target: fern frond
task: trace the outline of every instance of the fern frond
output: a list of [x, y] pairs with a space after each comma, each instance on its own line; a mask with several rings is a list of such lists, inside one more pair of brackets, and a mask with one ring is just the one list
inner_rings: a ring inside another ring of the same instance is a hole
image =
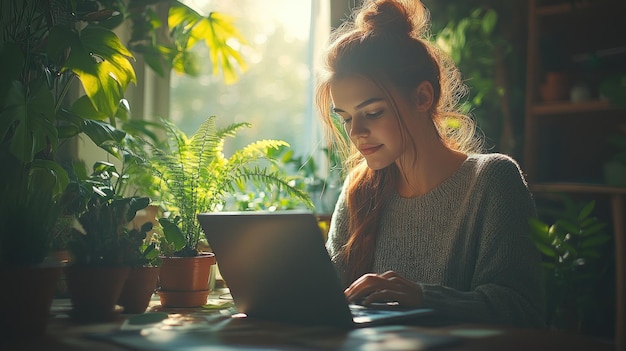
[[244, 128], [251, 128], [253, 124], [246, 122], [242, 122], [240, 123], [233, 123], [229, 125], [218, 130], [216, 135], [221, 139], [225, 139], [228, 137], [234, 138], [239, 130], [240, 130]]
[[270, 150], [277, 150], [283, 147], [289, 147], [289, 144], [287, 142], [280, 140], [266, 139], [264, 140], [260, 140], [249, 144], [243, 148], [235, 151], [229, 159], [230, 162], [241, 164], [246, 164], [252, 161], [256, 161], [260, 158], [265, 158], [269, 159]]
[[[281, 173], [263, 168], [256, 167], [251, 169], [247, 168], [239, 168], [233, 176], [238, 179], [245, 182], [249, 182], [259, 189], [275, 187], [280, 191], [286, 192], [287, 194], [303, 202], [305, 206], [312, 210], [314, 209], [314, 205], [308, 193], [302, 189], [293, 186], [285, 175]], [[272, 189], [266, 189], [268, 193]]]

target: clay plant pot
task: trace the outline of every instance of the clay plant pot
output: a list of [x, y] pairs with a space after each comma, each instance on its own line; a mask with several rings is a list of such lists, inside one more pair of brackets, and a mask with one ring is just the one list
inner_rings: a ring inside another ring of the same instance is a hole
[[163, 307], [183, 308], [194, 307], [198, 307], [203, 305], [207, 303], [207, 299], [210, 292], [211, 291], [208, 289], [205, 290], [187, 291], [176, 291], [156, 290]]
[[50, 309], [55, 292], [57, 282], [63, 270], [63, 265], [46, 265], [18, 267], [0, 267], [0, 279], [3, 283], [0, 292], [0, 299], [3, 303], [2, 313], [0, 313], [0, 336], [3, 340], [26, 337], [30, 338], [43, 336], [45, 332], [50, 315]]
[[560, 101], [568, 99], [570, 90], [569, 85], [569, 77], [567, 73], [563, 72], [546, 72], [545, 83], [541, 85], [539, 90], [541, 99], [546, 102]]
[[65, 271], [69, 293], [72, 305], [72, 309], [70, 313], [72, 319], [78, 322], [85, 322], [89, 323], [114, 321], [122, 310], [117, 308], [117, 302], [130, 271], [130, 267], [126, 266], [105, 267], [97, 266], [85, 266], [69, 265]]
[[[214, 253], [204, 253], [194, 257], [162, 257], [162, 262], [158, 284], [159, 287], [157, 292], [160, 298], [161, 305], [165, 307], [197, 307], [206, 303], [206, 299], [210, 291], [209, 284], [209, 279], [213, 268], [216, 262]], [[184, 295], [189, 295], [189, 298], [185, 298]]]
[[128, 314], [139, 314], [145, 312], [156, 289], [160, 267], [150, 266], [144, 266], [142, 267], [131, 267], [130, 271], [118, 300], [118, 305], [123, 306], [123, 313]]

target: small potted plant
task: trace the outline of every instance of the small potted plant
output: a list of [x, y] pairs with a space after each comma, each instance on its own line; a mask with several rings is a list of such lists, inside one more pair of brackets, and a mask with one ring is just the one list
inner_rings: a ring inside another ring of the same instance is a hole
[[542, 255], [542, 263], [546, 300], [546, 324], [552, 328], [578, 333], [583, 332], [583, 327], [594, 325], [594, 320], [601, 306], [602, 289], [597, 288], [607, 276], [609, 262], [606, 258], [607, 247], [612, 237], [606, 231], [607, 223], [594, 216], [595, 201], [579, 202], [568, 196], [562, 196], [559, 201], [549, 206], [538, 207], [539, 217], [529, 219], [531, 239]]
[[[277, 171], [271, 171], [260, 161], [276, 162], [271, 151], [280, 147], [289, 146], [286, 142], [278, 140], [261, 140], [234, 151], [228, 159], [223, 153], [224, 144], [227, 137], [234, 137], [240, 129], [251, 126], [247, 123], [234, 123], [220, 129], [216, 127], [216, 116], [207, 118], [194, 133], [189, 137], [174, 124], [168, 121], [163, 121], [167, 130], [168, 149], [155, 149], [153, 163], [157, 175], [162, 180], [163, 200], [171, 214], [158, 219], [162, 229], [160, 244], [162, 260], [158, 292], [162, 305], [182, 307], [198, 306], [204, 304], [210, 290], [209, 279], [216, 258], [209, 248], [202, 253], [200, 246], [205, 239], [197, 218], [197, 213], [222, 210], [228, 196], [245, 187], [248, 182], [258, 187], [264, 187], [269, 191], [274, 188], [284, 191], [310, 208], [313, 206], [308, 194], [300, 188], [290, 185], [289, 178]], [[187, 273], [198, 273], [199, 277], [190, 276], [186, 277]]]
[[156, 288], [160, 266], [159, 252], [156, 246], [156, 242], [148, 234], [152, 231], [154, 218], [154, 214], [151, 215], [149, 209], [152, 207], [147, 207], [138, 211], [136, 215], [127, 227], [127, 235], [123, 237], [125, 242], [121, 245], [125, 248], [125, 263], [130, 266], [130, 271], [117, 303], [124, 308], [122, 312], [132, 314], [141, 313], [145, 312], [154, 293]]
[[113, 164], [105, 162], [95, 162], [91, 176], [85, 181], [92, 186], [92, 193], [84, 211], [77, 217], [81, 228], [74, 228], [69, 245], [71, 256], [71, 263], [66, 268], [66, 276], [69, 294], [72, 301], [72, 317], [76, 320], [84, 322], [106, 321], [114, 319], [119, 311], [116, 307], [120, 295], [130, 271], [129, 258], [134, 257], [135, 252], [142, 243], [141, 239], [152, 227], [152, 223], [147, 222], [138, 228], [129, 227], [137, 212], [147, 207], [150, 202], [149, 198], [136, 196], [124, 197], [116, 193], [116, 180], [120, 178]]

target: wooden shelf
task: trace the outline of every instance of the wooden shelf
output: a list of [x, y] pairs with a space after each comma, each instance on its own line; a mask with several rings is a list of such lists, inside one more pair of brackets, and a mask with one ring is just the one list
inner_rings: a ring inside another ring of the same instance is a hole
[[[603, 78], [626, 72], [626, 63], [623, 59], [626, 38], [616, 29], [622, 26], [626, 17], [626, 0], [528, 0], [528, 20], [524, 149], [523, 167], [530, 190], [537, 198], [563, 194], [608, 200], [613, 225], [615, 253], [615, 343], [618, 350], [626, 350], [626, 188], [599, 184], [603, 176], [603, 161], [611, 151], [605, 145], [608, 136], [617, 132], [626, 121], [626, 110], [606, 100], [598, 99], [580, 102], [563, 101], [547, 102], [537, 101], [542, 83], [550, 64], [561, 63], [574, 82], [580, 80], [592, 89], [591, 96], [599, 96], [598, 86]], [[592, 59], [597, 64], [593, 70], [589, 70]], [[582, 183], [594, 179], [599, 183]]]
[[566, 101], [562, 101], [539, 103], [532, 106], [532, 112], [535, 116], [540, 115], [548, 115], [569, 114], [578, 113], [599, 112], [616, 111], [620, 109], [619, 107], [612, 105], [608, 100], [589, 100], [591, 101], [574, 102]]
[[565, 1], [562, 3], [557, 4], [549, 5], [538, 6], [535, 10], [537, 15], [541, 16], [545, 16], [563, 14], [575, 11], [576, 10], [587, 9], [594, 6], [594, 2], [587, 0], [581, 0], [579, 1]]

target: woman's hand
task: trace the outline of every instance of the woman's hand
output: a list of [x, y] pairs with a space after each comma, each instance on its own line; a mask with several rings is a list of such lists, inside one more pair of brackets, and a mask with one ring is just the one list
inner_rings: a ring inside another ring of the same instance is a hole
[[349, 302], [357, 302], [361, 304], [366, 305], [376, 302], [385, 302], [396, 301], [400, 306], [407, 307], [421, 307], [422, 303], [422, 290], [419, 284], [408, 280], [400, 275], [392, 271], [388, 271], [381, 274], [365, 274], [353, 282], [344, 292]]

